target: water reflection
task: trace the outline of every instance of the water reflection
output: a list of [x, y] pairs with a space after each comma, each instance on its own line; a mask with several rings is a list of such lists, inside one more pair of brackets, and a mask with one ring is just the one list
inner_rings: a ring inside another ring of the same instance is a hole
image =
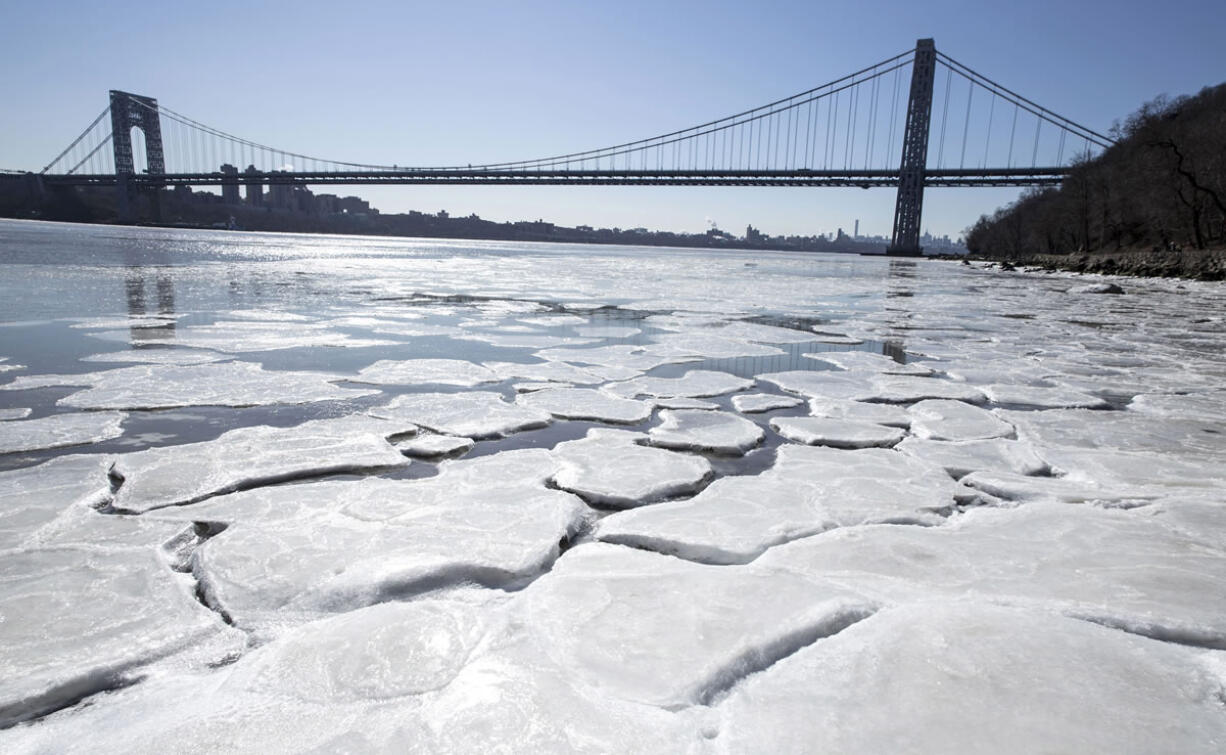
[[891, 259], [888, 266], [885, 295], [886, 299], [885, 311], [890, 314], [887, 323], [886, 336], [882, 345], [882, 353], [900, 363], [906, 363], [905, 340], [904, 335], [913, 313], [905, 306], [905, 300], [914, 296], [914, 281], [917, 277], [917, 264], [915, 260]]
[[[175, 295], [173, 279], [163, 268], [148, 269], [137, 265], [128, 265], [124, 281], [127, 310], [130, 321], [130, 340], [134, 345], [142, 342], [172, 340], [175, 336]], [[150, 317], [148, 284], [152, 277], [153, 303], [156, 309], [154, 316]]]

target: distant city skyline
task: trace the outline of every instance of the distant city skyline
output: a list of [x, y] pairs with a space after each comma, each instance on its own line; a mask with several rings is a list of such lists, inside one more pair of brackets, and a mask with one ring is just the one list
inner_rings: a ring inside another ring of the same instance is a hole
[[[1141, 2], [1034, 3], [973, 9], [963, 3], [772, 3], [764, 5], [630, 2], [613, 5], [458, 3], [435, 7], [385, 2], [264, 4], [256, 6], [224, 0], [203, 6], [150, 6], [123, 1], [102, 5], [75, 2], [9, 7], [0, 37], [7, 108], [0, 112], [0, 168], [41, 168], [105, 106], [107, 90], [118, 88], [154, 97], [176, 110], [247, 138], [333, 159], [404, 164], [462, 164], [525, 158], [602, 146], [690, 126], [801, 91], [913, 46], [918, 37], [933, 36], [941, 49], [1040, 103], [1101, 132], [1157, 94], [1182, 95], [1222, 80], [1226, 54], [1218, 38], [1226, 20], [1222, 3], [1187, 0], [1156, 6]], [[816, 235], [860, 221], [862, 235], [888, 235], [893, 212], [893, 190], [725, 188], [347, 187], [385, 212], [439, 211], [503, 221], [536, 218], [568, 226], [647, 227], [689, 232], [757, 226], [776, 234]], [[935, 235], [956, 237], [979, 216], [1017, 197], [1018, 189], [945, 189], [927, 191], [923, 226]]]

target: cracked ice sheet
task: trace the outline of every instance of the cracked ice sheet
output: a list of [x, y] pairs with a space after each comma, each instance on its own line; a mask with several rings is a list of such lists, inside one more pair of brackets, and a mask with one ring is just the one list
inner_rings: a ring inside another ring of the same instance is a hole
[[774, 394], [757, 393], [755, 394], [741, 394], [733, 396], [731, 400], [735, 409], [743, 413], [760, 413], [782, 408], [787, 408], [798, 405], [803, 402], [799, 398]]
[[673, 709], [707, 703], [739, 679], [806, 644], [871, 614], [876, 604], [838, 586], [798, 574], [756, 569], [752, 566], [720, 567], [696, 564], [651, 553], [596, 542], [575, 547], [548, 572], [517, 596], [516, 610], [531, 619], [522, 625], [542, 653], [577, 683], [600, 689], [612, 698]]
[[773, 430], [788, 440], [809, 445], [848, 449], [879, 447], [890, 447], [898, 443], [905, 435], [904, 430], [863, 421], [817, 417], [777, 417], [770, 420], [770, 425]]
[[713, 564], [748, 563], [773, 546], [834, 528], [881, 522], [936, 524], [943, 520], [938, 512], [952, 508], [964, 491], [933, 465], [879, 449], [848, 451], [787, 445], [780, 448], [775, 467], [758, 476], [722, 477], [691, 499], [666, 502], [609, 516], [598, 523], [595, 534], [598, 540], [626, 544]]
[[211, 441], [150, 449], [116, 457], [110, 474], [123, 481], [111, 504], [120, 511], [139, 513], [168, 506], [189, 504], [219, 494], [300, 478], [335, 473], [371, 471], [408, 465], [409, 461], [385, 440], [385, 436], [405, 431], [369, 417], [311, 421], [292, 428], [260, 426], [234, 429]]
[[545, 427], [553, 421], [549, 412], [507, 402], [498, 393], [477, 391], [456, 394], [432, 393], [402, 395], [385, 405], [373, 408], [368, 412], [373, 416], [417, 424], [439, 433], [479, 439], [498, 438], [523, 430]]
[[[34, 726], [0, 731], [0, 746], [11, 752], [176, 751], [187, 741], [202, 751], [492, 752], [507, 748], [534, 752], [619, 751], [644, 752], [701, 752], [700, 711], [673, 713], [604, 696], [599, 690], [575, 685], [561, 670], [548, 663], [527, 634], [506, 632], [506, 599], [489, 590], [457, 590], [440, 597], [381, 604], [292, 629], [227, 666], [207, 674], [163, 676], [117, 692], [69, 715], [51, 717]], [[483, 650], [481, 642], [492, 635], [499, 639], [493, 651]]]
[[890, 357], [884, 355], [861, 351], [806, 353], [804, 357], [834, 365], [846, 371], [864, 371], [883, 374], [926, 376], [933, 374], [933, 369], [914, 363], [900, 364]]
[[1049, 471], [1048, 465], [1035, 451], [1029, 442], [1003, 439], [961, 441], [935, 441], [909, 437], [898, 444], [895, 449], [914, 457], [940, 466], [956, 479], [960, 479], [973, 472], [979, 471], [994, 472], [1009, 472], [1019, 475], [1040, 475]]
[[1014, 427], [994, 414], [981, 408], [960, 401], [940, 400], [923, 400], [909, 407], [907, 412], [911, 415], [910, 431], [920, 439], [953, 441], [966, 440], [984, 440], [996, 438], [1007, 438], [1014, 435]]
[[661, 424], [649, 430], [649, 440], [652, 445], [665, 448], [741, 456], [761, 443], [765, 436], [764, 432], [757, 424], [731, 413], [721, 411], [701, 410], [675, 410], [665, 409], [660, 412]]
[[555, 484], [562, 489], [578, 494], [597, 504], [615, 508], [629, 508], [696, 491], [703, 486], [712, 474], [710, 463], [704, 458], [641, 445], [636, 442], [648, 438], [645, 434], [626, 431], [593, 428], [581, 439], [559, 443], [553, 451], [560, 464], [560, 469], [553, 479]]
[[870, 403], [845, 399], [821, 398], [812, 398], [808, 401], [811, 416], [862, 421], [906, 429], [911, 425], [911, 416], [904, 407], [890, 404]]
[[508, 380], [517, 378], [542, 382], [569, 383], [585, 385], [598, 384], [608, 379], [624, 379], [637, 376], [638, 371], [628, 371], [632, 374], [624, 375], [617, 371], [613, 376], [608, 376], [597, 370], [580, 368], [565, 362], [553, 361], [546, 361], [537, 363], [524, 364], [505, 362], [486, 362], [484, 366], [495, 373], [499, 380]]
[[376, 394], [377, 390], [340, 388], [332, 383], [345, 377], [325, 373], [290, 371], [267, 371], [257, 364], [242, 362], [229, 362], [185, 366], [173, 365], [142, 365], [79, 375], [39, 376], [37, 385], [13, 387], [91, 386], [58, 400], [59, 405], [90, 409], [150, 409], [208, 405], [237, 407], [347, 399]]
[[1226, 648], [1226, 553], [1208, 548], [1151, 517], [1088, 506], [1035, 502], [1008, 509], [984, 507], [972, 509], [941, 527], [874, 527], [841, 529], [776, 547], [761, 556], [757, 564], [808, 574], [820, 574], [885, 603], [936, 598], [971, 598], [1051, 610], [1142, 635], [1189, 644]]
[[1106, 409], [1111, 405], [1104, 399], [1067, 388], [1026, 385], [990, 384], [981, 387], [983, 391], [995, 404], [1032, 409], [1070, 409], [1074, 408], [1093, 409]]
[[358, 376], [349, 379], [353, 382], [386, 385], [404, 385], [435, 384], [471, 387], [482, 383], [497, 382], [501, 379], [486, 367], [467, 361], [451, 359], [412, 359], [408, 360], [381, 360], [359, 371]]
[[559, 555], [559, 543], [576, 533], [588, 511], [577, 497], [544, 487], [543, 480], [558, 467], [550, 452], [540, 449], [524, 449], [471, 460], [445, 463], [437, 477], [410, 481], [375, 478], [274, 487], [240, 493], [161, 515], [232, 523], [225, 531], [205, 542], [193, 555], [192, 567], [209, 601], [244, 627], [264, 631], [288, 622], [410, 596], [442, 587], [474, 582], [491, 587], [512, 588], [546, 570]]
[[728, 752], [1213, 752], [1226, 737], [1226, 718], [1217, 702], [1222, 683], [1207, 660], [1193, 651], [1043, 612], [964, 602], [918, 604], [883, 610], [833, 636], [803, 649], [740, 685], [718, 706], [723, 720], [716, 749]]
[[719, 371], [703, 370], [692, 370], [677, 378], [670, 378], [643, 376], [627, 381], [605, 385], [602, 389], [614, 395], [630, 398], [643, 395], [655, 398], [697, 398], [715, 396], [747, 389], [753, 387], [754, 381]]
[[194, 600], [188, 584], [175, 575], [153, 549], [77, 547], [0, 552], [0, 617], [0, 674], [6, 681], [0, 688], [0, 727], [68, 705], [81, 698], [122, 684], [137, 668], [171, 655], [183, 653], [213, 661], [242, 647], [243, 637]]
[[94, 443], [118, 437], [123, 434], [121, 426], [127, 415], [121, 412], [81, 412], [83, 413], [60, 414], [34, 419], [22, 419], [0, 422], [0, 454], [49, 449]]
[[1031, 441], [1037, 446], [1115, 449], [1122, 451], [1144, 451], [1167, 453], [1173, 448], [1197, 455], [1219, 456], [1226, 452], [1226, 425], [1208, 418], [1156, 417], [1143, 411], [1109, 411], [1078, 409], [1037, 411], [997, 410], [993, 412], [1015, 427], [1019, 438]]
[[545, 388], [517, 397], [516, 403], [530, 408], [547, 412], [557, 417], [568, 419], [582, 419], [625, 424], [635, 424], [647, 420], [655, 408], [651, 402], [615, 397], [593, 389], [575, 388]]
[[73, 505], [79, 503], [86, 506], [105, 502], [109, 496], [109, 487], [106, 474], [111, 459], [104, 455], [61, 456], [36, 466], [0, 472], [0, 550], [15, 548], [23, 544], [39, 529], [54, 520]]

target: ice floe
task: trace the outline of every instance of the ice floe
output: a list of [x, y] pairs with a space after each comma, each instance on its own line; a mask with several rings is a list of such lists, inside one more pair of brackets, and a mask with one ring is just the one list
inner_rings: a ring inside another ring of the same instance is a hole
[[552, 421], [551, 415], [545, 411], [507, 402], [497, 392], [471, 391], [464, 393], [424, 393], [399, 396], [390, 403], [369, 410], [372, 416], [414, 423], [439, 433], [481, 439], [500, 437], [524, 430], [545, 427]]
[[888, 376], [874, 378], [872, 391], [863, 395], [864, 399], [892, 403], [908, 403], [931, 399], [946, 399], [978, 404], [987, 401], [984, 393], [978, 389], [968, 385], [932, 377]]
[[715, 396], [747, 389], [754, 385], [754, 381], [723, 372], [707, 370], [692, 370], [677, 378], [644, 376], [621, 382], [606, 385], [603, 389], [611, 394], [628, 398], [643, 396], [662, 398], [673, 398], [688, 397], [697, 398]]
[[103, 455], [77, 455], [59, 457], [35, 466], [0, 472], [0, 550], [15, 548], [28, 542], [38, 530], [54, 520], [75, 504], [90, 507], [104, 503], [109, 497], [109, 487], [106, 476], [110, 463], [110, 458]]
[[939, 400], [924, 400], [910, 406], [908, 411], [912, 419], [910, 426], [911, 432], [918, 438], [932, 440], [980, 440], [1011, 437], [1014, 433], [1014, 427], [988, 411], [963, 401]]
[[560, 488], [580, 495], [594, 503], [613, 508], [629, 508], [696, 491], [704, 485], [712, 473], [710, 463], [704, 458], [641, 445], [637, 441], [646, 439], [647, 435], [626, 431], [593, 428], [581, 439], [560, 443], [553, 450], [561, 466], [553, 481]]
[[110, 474], [122, 483], [115, 495], [113, 505], [118, 510], [138, 513], [161, 507], [188, 504], [215, 495], [298, 478], [345, 472], [369, 471], [406, 465], [410, 462], [384, 439], [386, 431], [372, 422], [368, 428], [322, 419], [290, 428], [259, 426], [232, 430], [211, 441], [150, 449], [117, 457]]
[[[580, 368], [569, 363], [558, 361], [546, 361], [535, 363], [487, 362], [483, 365], [492, 371], [502, 380], [518, 378], [534, 381], [582, 384], [597, 384], [609, 379], [594, 371]], [[633, 377], [638, 371], [633, 371], [628, 377]]]
[[906, 429], [910, 427], [911, 416], [904, 407], [890, 404], [870, 403], [845, 399], [819, 398], [810, 398], [809, 403], [810, 412], [812, 416], [868, 422]]
[[642, 422], [650, 417], [655, 407], [651, 402], [615, 397], [594, 389], [554, 387], [535, 391], [517, 397], [516, 403], [534, 409], [547, 412], [557, 417], [569, 419], [583, 419], [614, 423], [631, 424]]
[[541, 481], [558, 467], [548, 451], [529, 449], [445, 464], [438, 476], [421, 480], [369, 478], [357, 482], [333, 481], [265, 488], [215, 499], [175, 514], [231, 523], [225, 531], [204, 543], [193, 555], [193, 569], [211, 603], [243, 626], [267, 628], [282, 620], [348, 610], [449, 585], [475, 582], [489, 586], [511, 586], [548, 568], [559, 553], [559, 543], [578, 530], [586, 514], [581, 501], [568, 493], [546, 489]]
[[904, 437], [905, 431], [898, 428], [857, 420], [817, 417], [777, 417], [770, 420], [771, 427], [785, 438], [801, 443], [847, 449], [893, 446]]
[[394, 442], [395, 447], [402, 453], [410, 457], [431, 458], [459, 455], [472, 449], [475, 444], [473, 439], [448, 435], [430, 434], [423, 433]]
[[999, 405], [1019, 408], [1042, 409], [1076, 408], [1097, 409], [1109, 408], [1110, 404], [1104, 399], [1067, 388], [1027, 385], [991, 384], [981, 387], [991, 401]]
[[496, 382], [501, 379], [486, 367], [463, 360], [447, 359], [412, 359], [408, 360], [381, 360], [359, 371], [357, 377], [350, 379], [354, 382], [387, 385], [407, 385], [434, 384], [470, 387], [483, 383]]
[[599, 521], [594, 534], [600, 540], [632, 545], [706, 563], [720, 564], [747, 563], [773, 546], [833, 528], [879, 522], [939, 524], [942, 512], [953, 507], [964, 492], [937, 467], [886, 450], [842, 451], [826, 448], [786, 446], [780, 448], [775, 466], [761, 475], [721, 477], [694, 497], [618, 513]]
[[742, 455], [762, 442], [765, 436], [764, 432], [757, 424], [728, 412], [704, 410], [675, 410], [665, 409], [660, 412], [661, 424], [650, 429], [648, 435], [652, 445], [665, 448], [710, 452], [729, 455]]
[[1035, 451], [1031, 444], [1021, 441], [1001, 439], [958, 441], [947, 442], [910, 437], [902, 440], [894, 449], [939, 466], [955, 478], [962, 478], [974, 471], [998, 472], [1003, 471], [1023, 475], [1040, 475], [1049, 471], [1049, 466]]
[[883, 374], [927, 376], [934, 372], [931, 368], [915, 363], [900, 363], [888, 356], [862, 351], [843, 351], [835, 352], [805, 353], [805, 357], [831, 364], [848, 371], [865, 371]]
[[742, 394], [734, 395], [731, 400], [735, 409], [743, 413], [760, 413], [782, 408], [787, 408], [804, 403], [801, 399], [791, 396], [786, 396], [775, 394], [755, 393], [757, 394]]
[[977, 597], [1003, 603], [1049, 609], [1146, 636], [1192, 644], [1226, 648], [1226, 552], [1191, 545], [1189, 537], [1149, 517], [1088, 506], [1035, 502], [1008, 509], [976, 507], [943, 527], [878, 527], [838, 530], [773, 548], [762, 556], [758, 563], [808, 574], [839, 574], [839, 583], [882, 601], [902, 601], [940, 597]]
[[81, 362], [130, 363], [188, 365], [209, 363], [230, 359], [229, 355], [204, 350], [172, 348], [143, 348], [124, 351], [95, 354], [80, 358]]
[[0, 421], [7, 421], [23, 419], [29, 416], [31, 409], [23, 407], [11, 407], [7, 408], [0, 408]]
[[140, 667], [170, 655], [190, 651], [213, 662], [243, 647], [241, 634], [225, 626], [220, 617], [195, 601], [189, 588], [151, 548], [100, 549], [80, 546], [0, 552], [0, 617], [0, 670], [6, 682], [0, 688], [0, 726], [10, 725], [68, 705], [90, 695], [123, 685]]
[[723, 752], [1025, 752], [1077, 750], [1083, 752], [1208, 752], [1226, 736], [1226, 720], [1214, 698], [1220, 697], [1221, 679], [1197, 652], [1047, 613], [967, 602], [932, 602], [889, 608], [805, 648], [741, 684], [718, 706], [723, 719], [716, 745]]
[[128, 415], [121, 412], [80, 412], [82, 413], [59, 414], [33, 419], [18, 419], [0, 422], [0, 454], [49, 449], [93, 443], [118, 437], [123, 433], [121, 426]]

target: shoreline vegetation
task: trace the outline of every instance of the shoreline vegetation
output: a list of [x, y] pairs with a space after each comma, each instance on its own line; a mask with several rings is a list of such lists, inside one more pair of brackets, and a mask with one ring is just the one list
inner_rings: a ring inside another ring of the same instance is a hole
[[1221, 280], [1226, 278], [1226, 135], [1226, 84], [1219, 84], [1195, 95], [1151, 100], [1110, 131], [1116, 143], [1096, 158], [1081, 157], [1060, 187], [1025, 191], [1017, 201], [978, 221], [965, 232], [970, 259], [1077, 272]]

